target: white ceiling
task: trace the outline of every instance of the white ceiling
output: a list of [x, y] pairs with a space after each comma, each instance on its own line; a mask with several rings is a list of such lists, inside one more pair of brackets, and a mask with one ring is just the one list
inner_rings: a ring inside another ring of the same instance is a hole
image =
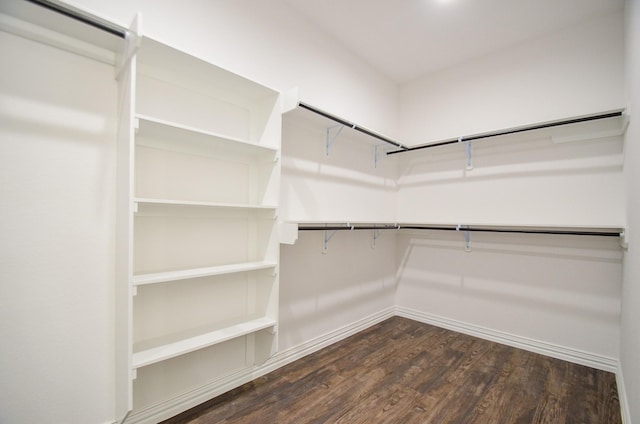
[[292, 7], [333, 37], [340, 43], [397, 83], [403, 83], [434, 71], [526, 41], [599, 16], [612, 13], [623, 8], [624, 0], [285, 0]]

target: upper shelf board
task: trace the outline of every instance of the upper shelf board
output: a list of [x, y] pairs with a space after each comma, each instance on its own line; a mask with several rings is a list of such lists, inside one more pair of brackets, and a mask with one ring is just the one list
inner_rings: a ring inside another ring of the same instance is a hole
[[575, 117], [544, 122], [528, 125], [475, 134], [461, 136], [457, 138], [447, 139], [409, 146], [409, 149], [397, 149], [388, 153], [392, 155], [419, 151], [466, 142], [472, 143], [479, 141], [491, 139], [512, 140], [519, 140], [531, 138], [548, 138], [554, 143], [576, 142], [614, 137], [623, 135], [628, 127], [629, 119], [622, 109], [621, 109]]
[[[299, 123], [318, 132], [326, 132], [326, 129], [343, 127], [339, 136], [340, 139], [345, 138], [349, 140], [367, 144], [383, 146], [390, 150], [399, 149], [402, 143], [382, 134], [358, 125], [347, 120], [327, 112], [322, 111], [303, 102], [299, 102], [297, 107], [290, 110], [283, 114], [283, 123]], [[390, 144], [389, 142], [396, 143], [397, 145]], [[310, 110], [315, 109], [317, 112]]]
[[269, 97], [278, 95], [277, 91], [222, 68], [206, 61], [147, 37], [143, 37], [137, 56], [137, 62], [141, 73], [175, 83], [186, 88], [193, 88], [213, 95], [231, 100], [235, 103], [239, 101], [248, 104]]
[[251, 143], [245, 140], [226, 136], [212, 132], [142, 115], [136, 115], [137, 128], [136, 133], [137, 137], [148, 139], [158, 143], [166, 148], [170, 148], [174, 147], [179, 150], [181, 145], [188, 143], [213, 150], [220, 150], [233, 153], [248, 155], [277, 154], [278, 148]]
[[421, 223], [403, 223], [343, 222], [332, 221], [322, 222], [301, 221], [297, 222], [299, 230], [359, 230], [363, 229], [390, 230], [402, 230], [407, 229], [424, 230], [447, 231], [463, 231], [516, 233], [563, 234], [572, 234], [620, 236], [625, 232], [623, 226], [574, 226], [566, 225], [562, 226], [510, 225], [469, 224]]
[[[0, 29], [30, 39], [104, 62], [112, 65], [116, 63], [116, 55], [122, 45], [125, 29], [105, 20], [69, 5], [62, 6], [55, 4], [44, 7], [37, 1], [15, 1], [0, 1]], [[56, 12], [59, 9], [68, 11], [77, 16], [81, 16], [109, 30], [103, 30], [79, 20], [72, 18], [69, 14]]]
[[226, 203], [190, 201], [163, 199], [139, 198], [134, 198], [134, 202], [143, 205], [154, 205], [171, 207], [175, 206], [211, 208], [228, 209], [255, 210], [274, 210], [278, 207], [271, 205], [256, 205], [246, 204]]

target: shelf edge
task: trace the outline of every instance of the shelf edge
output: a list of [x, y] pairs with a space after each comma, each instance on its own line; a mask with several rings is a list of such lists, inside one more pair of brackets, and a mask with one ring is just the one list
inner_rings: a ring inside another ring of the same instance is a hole
[[263, 317], [237, 324], [217, 330], [163, 345], [133, 353], [132, 362], [132, 368], [135, 369], [150, 365], [221, 343], [236, 338], [262, 330], [277, 325], [276, 321], [269, 318]]

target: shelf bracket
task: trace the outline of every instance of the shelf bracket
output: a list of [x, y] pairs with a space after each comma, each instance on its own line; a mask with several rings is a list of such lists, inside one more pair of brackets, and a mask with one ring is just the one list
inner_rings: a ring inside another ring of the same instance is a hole
[[339, 230], [334, 230], [330, 233], [326, 228], [323, 232], [323, 244], [322, 253], [324, 254], [328, 253], [328, 246], [329, 242], [337, 232]]
[[344, 125], [339, 124], [334, 126], [328, 127], [326, 131], [326, 154], [327, 158], [330, 154], [331, 147], [334, 143], [342, 131], [344, 127]]
[[458, 138], [458, 142], [463, 144], [464, 150], [465, 148], [466, 162], [465, 169], [467, 170], [471, 170], [473, 169], [472, 148], [471, 141], [464, 141], [462, 136]]
[[468, 230], [469, 226], [466, 226], [466, 229], [462, 227], [459, 223], [456, 227], [456, 231], [460, 231], [462, 230], [465, 241], [465, 251], [467, 252], [471, 252], [471, 244], [470, 231]]
[[372, 249], [375, 249], [376, 245], [376, 242], [382, 232], [382, 230], [381, 230], [376, 229], [372, 230], [372, 241], [371, 245]]

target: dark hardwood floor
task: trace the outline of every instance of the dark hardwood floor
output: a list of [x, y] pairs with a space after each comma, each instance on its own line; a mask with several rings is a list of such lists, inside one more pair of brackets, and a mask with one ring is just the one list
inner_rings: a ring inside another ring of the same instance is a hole
[[204, 424], [341, 423], [345, 424], [410, 423], [586, 423], [621, 424], [619, 403], [614, 374], [547, 357], [402, 318], [394, 317], [170, 419], [165, 424]]

